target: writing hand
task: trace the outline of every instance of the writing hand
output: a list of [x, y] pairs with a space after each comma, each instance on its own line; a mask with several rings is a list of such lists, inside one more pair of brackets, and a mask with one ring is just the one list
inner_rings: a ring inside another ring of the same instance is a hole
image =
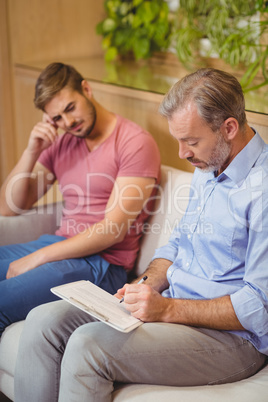
[[124, 286], [124, 296], [125, 308], [130, 311], [133, 316], [145, 322], [165, 321], [165, 314], [169, 304], [169, 299], [162, 296], [150, 286], [145, 284], [141, 285], [135, 284], [128, 285], [128, 284]]

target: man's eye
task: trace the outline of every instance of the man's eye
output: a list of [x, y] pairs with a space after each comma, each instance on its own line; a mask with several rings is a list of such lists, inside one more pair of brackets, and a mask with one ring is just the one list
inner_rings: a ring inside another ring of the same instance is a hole
[[72, 106], [70, 106], [68, 107], [67, 112], [69, 112], [73, 111], [75, 107], [74, 106], [73, 104]]
[[194, 146], [198, 144], [197, 142], [192, 142], [187, 144], [190, 146]]

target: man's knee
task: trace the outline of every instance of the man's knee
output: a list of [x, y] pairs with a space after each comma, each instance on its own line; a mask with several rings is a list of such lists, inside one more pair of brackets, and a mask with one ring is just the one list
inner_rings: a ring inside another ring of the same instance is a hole
[[105, 330], [108, 327], [100, 322], [91, 322], [93, 323], [88, 323], [77, 328], [72, 334], [69, 339], [66, 349], [65, 354], [69, 354], [71, 353], [78, 357], [86, 351], [88, 352], [92, 350], [94, 351], [98, 349], [99, 345], [100, 347], [102, 343], [103, 324]]
[[27, 316], [25, 321], [23, 330], [21, 338], [21, 343], [22, 341], [25, 348], [28, 342], [29, 346], [38, 341], [39, 338], [42, 337], [45, 332], [47, 332], [50, 326], [51, 317], [53, 314], [47, 304], [43, 304], [31, 310]]
[[66, 369], [70, 364], [69, 370], [78, 373], [86, 372], [90, 366], [94, 369], [97, 369], [104, 366], [108, 355], [111, 356], [115, 349], [110, 345], [113, 344], [113, 334], [117, 335], [121, 334], [104, 324], [99, 322], [92, 322], [81, 326], [74, 331], [70, 337], [66, 347], [63, 359], [63, 365]]

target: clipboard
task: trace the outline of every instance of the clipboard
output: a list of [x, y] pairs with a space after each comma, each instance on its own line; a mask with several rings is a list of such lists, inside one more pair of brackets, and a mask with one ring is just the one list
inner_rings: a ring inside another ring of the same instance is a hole
[[51, 288], [52, 293], [102, 322], [110, 326], [119, 331], [127, 333], [144, 323], [140, 320], [132, 316], [124, 307], [124, 303], [120, 303], [120, 300], [104, 290], [89, 281], [82, 280]]

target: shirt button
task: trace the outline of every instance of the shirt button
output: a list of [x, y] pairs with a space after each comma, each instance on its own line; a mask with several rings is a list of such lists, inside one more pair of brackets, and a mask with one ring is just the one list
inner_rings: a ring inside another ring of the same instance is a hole
[[186, 264], [186, 267], [190, 267], [188, 266], [190, 265], [188, 261]]
[[187, 236], [188, 239], [191, 239], [191, 235], [189, 233]]
[[197, 208], [197, 211], [200, 211], [201, 209], [201, 207], [199, 205]]

